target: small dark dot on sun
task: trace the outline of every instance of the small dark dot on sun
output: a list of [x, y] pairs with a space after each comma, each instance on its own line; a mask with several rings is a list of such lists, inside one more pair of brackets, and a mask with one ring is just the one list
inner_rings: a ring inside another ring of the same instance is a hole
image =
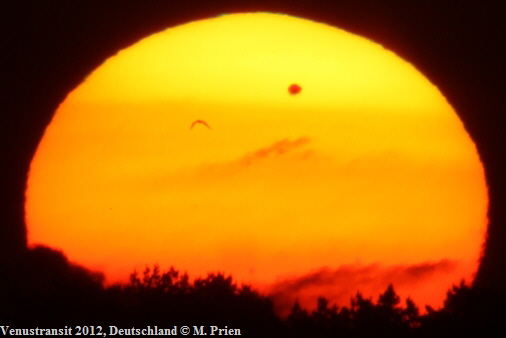
[[300, 92], [302, 88], [297, 84], [291, 84], [288, 89], [288, 90], [291, 95], [295, 95], [299, 93]]

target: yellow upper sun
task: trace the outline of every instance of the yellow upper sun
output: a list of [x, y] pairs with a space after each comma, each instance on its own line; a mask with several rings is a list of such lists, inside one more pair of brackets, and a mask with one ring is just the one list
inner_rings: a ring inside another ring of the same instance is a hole
[[[154, 262], [178, 267], [196, 275], [218, 270], [228, 272], [243, 281], [268, 284], [281, 277], [299, 275], [315, 269], [353, 263], [410, 264], [447, 259], [455, 262], [456, 268], [440, 282], [434, 278], [430, 297], [440, 302], [449, 284], [471, 276], [476, 270], [486, 226], [487, 194], [483, 171], [475, 147], [452, 108], [437, 89], [410, 64], [371, 41], [324, 24], [280, 14], [254, 13], [228, 15], [178, 26], [149, 37], [111, 57], [66, 98], [54, 116], [32, 162], [28, 183], [26, 208], [29, 243], [45, 243], [62, 249], [74, 261], [105, 271], [111, 280], [124, 279], [132, 270]], [[300, 85], [300, 92], [292, 96], [288, 90], [292, 84]], [[416, 285], [406, 291], [416, 298]]]

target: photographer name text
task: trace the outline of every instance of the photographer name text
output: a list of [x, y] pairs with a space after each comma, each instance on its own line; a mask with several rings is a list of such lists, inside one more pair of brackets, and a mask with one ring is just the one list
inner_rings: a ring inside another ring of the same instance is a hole
[[72, 327], [66, 326], [62, 328], [15, 328], [8, 326], [0, 326], [0, 332], [3, 336], [7, 336], [26, 335], [24, 336], [34, 335], [38, 336], [43, 335], [73, 335], [110, 336], [139, 335], [182, 336], [220, 336], [233, 335], [237, 336], [241, 335], [241, 330], [236, 328], [228, 328], [228, 326], [221, 327], [212, 325], [210, 326], [175, 326], [168, 328], [161, 328], [157, 326], [148, 326], [140, 328], [133, 327], [127, 328], [121, 328], [117, 326], [109, 326], [105, 327], [99, 326], [74, 326]]

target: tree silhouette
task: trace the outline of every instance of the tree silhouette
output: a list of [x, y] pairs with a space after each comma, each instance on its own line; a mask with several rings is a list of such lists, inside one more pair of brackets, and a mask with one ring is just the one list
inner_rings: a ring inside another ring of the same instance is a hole
[[411, 299], [407, 298], [405, 309], [400, 304], [400, 298], [394, 290], [393, 285], [389, 285], [385, 291], [378, 298], [377, 304], [368, 298], [364, 298], [359, 291], [350, 301], [351, 307], [339, 307], [335, 305], [331, 306], [327, 298], [318, 297], [316, 309], [309, 314], [299, 303], [295, 302], [291, 312], [287, 319], [287, 323], [294, 337], [333, 337], [337, 336], [346, 337], [404, 337], [420, 334], [420, 323], [419, 310]]
[[422, 330], [426, 335], [443, 334], [459, 334], [465, 336], [493, 336], [503, 330], [504, 315], [506, 314], [506, 294], [504, 291], [478, 288], [467, 284], [462, 280], [459, 285], [454, 285], [447, 293], [447, 297], [441, 310], [437, 311], [428, 307], [428, 315], [421, 317], [421, 326]]
[[408, 297], [406, 300], [406, 305], [405, 309], [402, 310], [402, 322], [408, 327], [414, 329], [419, 328], [420, 326], [419, 310], [418, 308], [412, 300]]
[[241, 329], [242, 336], [264, 337], [431, 337], [461, 335], [483, 336], [502, 330], [506, 300], [506, 293], [496, 290], [479, 288], [462, 282], [449, 289], [442, 309], [434, 309], [427, 305], [427, 313], [422, 315], [412, 299], [406, 298], [404, 308], [392, 284], [379, 296], [376, 303], [359, 292], [351, 298], [349, 307], [331, 304], [328, 298], [322, 296], [317, 299], [315, 310], [309, 311], [295, 302], [288, 317], [283, 319], [275, 315], [271, 298], [262, 295], [248, 285], [238, 286], [231, 277], [221, 273], [212, 273], [191, 281], [187, 273], [181, 273], [173, 267], [163, 272], [158, 266], [146, 267], [142, 273], [132, 272], [128, 283], [109, 286], [103, 286], [103, 276], [89, 271], [68, 261], [62, 253], [46, 247], [36, 247], [25, 252], [14, 260], [0, 262], [0, 325], [41, 326], [82, 325], [86, 323], [127, 327], [157, 325], [170, 328], [175, 325], [204, 326], [215, 325]]
[[313, 311], [312, 316], [315, 327], [316, 328], [312, 331], [319, 336], [324, 337], [332, 337], [337, 333], [341, 331], [339, 316], [339, 308], [335, 305], [329, 307], [329, 301], [324, 297], [319, 297], [317, 300], [317, 306], [315, 311]]
[[385, 332], [399, 332], [403, 326], [402, 309], [398, 306], [400, 302], [400, 298], [395, 292], [392, 283], [387, 288], [385, 292], [379, 296], [376, 308], [377, 312], [379, 318], [378, 319], [381, 323], [381, 330]]
[[313, 330], [313, 325], [310, 317], [307, 310], [303, 309], [300, 305], [298, 299], [294, 304], [290, 313], [287, 318], [287, 323], [290, 330], [291, 336], [296, 337], [311, 337]]
[[371, 335], [379, 330], [379, 324], [374, 305], [371, 299], [365, 299], [359, 291], [351, 300], [351, 311], [353, 320], [352, 323], [352, 328], [361, 334], [367, 335]]

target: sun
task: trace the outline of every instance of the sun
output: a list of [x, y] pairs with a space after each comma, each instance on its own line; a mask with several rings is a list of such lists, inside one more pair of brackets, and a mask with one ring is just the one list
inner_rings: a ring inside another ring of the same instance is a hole
[[[162, 267], [173, 266], [195, 277], [217, 270], [232, 274], [237, 280], [277, 294], [284, 299], [312, 299], [319, 293], [333, 294], [336, 301], [342, 301], [357, 290], [373, 296], [392, 282], [402, 296], [410, 296], [418, 303], [440, 306], [448, 287], [462, 279], [471, 280], [476, 272], [486, 229], [487, 191], [483, 168], [475, 146], [452, 107], [435, 87], [414, 67], [377, 43], [325, 24], [281, 14], [241, 13], [201, 20], [171, 28], [144, 39], [107, 60], [63, 100], [46, 130], [31, 164], [26, 193], [26, 218], [29, 244], [42, 243], [63, 250], [72, 261], [105, 273], [109, 282], [124, 281], [132, 271], [157, 262]], [[308, 276], [314, 277], [310, 283], [297, 283]]]

